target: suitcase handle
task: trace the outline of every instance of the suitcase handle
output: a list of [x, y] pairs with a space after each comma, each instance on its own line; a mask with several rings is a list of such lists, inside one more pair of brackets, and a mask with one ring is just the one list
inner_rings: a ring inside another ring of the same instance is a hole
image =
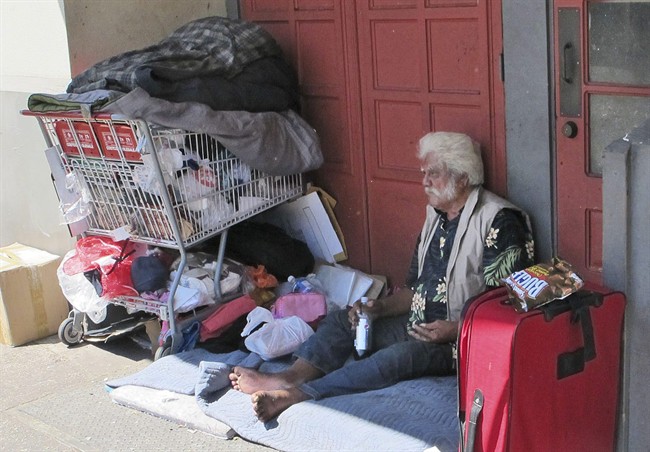
[[467, 441], [462, 450], [464, 452], [473, 452], [474, 450], [475, 439], [478, 421], [478, 418], [482, 410], [484, 401], [484, 397], [481, 389], [476, 389], [474, 393], [473, 401], [472, 406], [470, 413], [470, 418], [468, 422], [467, 435]]
[[582, 331], [584, 346], [573, 351], [560, 354], [557, 359], [557, 369], [556, 373], [558, 380], [578, 373], [584, 370], [586, 362], [594, 359], [596, 355], [593, 326], [590, 313], [590, 306], [598, 307], [602, 305], [603, 299], [602, 295], [597, 293], [586, 291], [580, 291], [557, 303], [552, 303], [543, 308], [545, 321], [550, 321], [556, 316], [567, 311], [571, 311], [571, 323], [577, 323], [579, 320]]

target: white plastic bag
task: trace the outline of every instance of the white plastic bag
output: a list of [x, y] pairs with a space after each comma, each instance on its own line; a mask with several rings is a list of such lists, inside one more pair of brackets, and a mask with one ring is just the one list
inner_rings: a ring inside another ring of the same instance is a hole
[[81, 273], [71, 275], [67, 275], [63, 270], [64, 263], [76, 254], [76, 249], [73, 249], [65, 255], [57, 269], [57, 275], [62, 292], [65, 297], [72, 306], [77, 310], [88, 315], [94, 323], [101, 323], [106, 317], [108, 301], [98, 295], [96, 289], [88, 279]]
[[[315, 332], [304, 320], [296, 316], [279, 319], [274, 319], [272, 314], [268, 309], [257, 307], [247, 315], [247, 323], [240, 336], [246, 337], [244, 343], [248, 350], [257, 354], [266, 361], [292, 353]], [[250, 332], [263, 323], [266, 324], [252, 333]]]
[[65, 176], [65, 188], [68, 196], [64, 195], [68, 202], [61, 201], [59, 205], [59, 209], [61, 213], [62, 224], [71, 224], [82, 220], [88, 216], [92, 210], [91, 203], [92, 199], [88, 188], [83, 177], [78, 175], [76, 169]]
[[[142, 154], [143, 165], [138, 165], [134, 167], [133, 176], [134, 181], [141, 190], [160, 197], [166, 190], [165, 186], [162, 186], [156, 172], [153, 157], [149, 154]], [[169, 185], [173, 180], [173, 176], [177, 170], [181, 169], [183, 164], [183, 156], [180, 150], [164, 148], [158, 153], [158, 157], [165, 185]]]

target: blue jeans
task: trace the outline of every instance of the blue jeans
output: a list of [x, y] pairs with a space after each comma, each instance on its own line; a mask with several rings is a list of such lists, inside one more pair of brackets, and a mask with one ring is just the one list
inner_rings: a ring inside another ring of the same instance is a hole
[[378, 319], [373, 323], [372, 354], [363, 359], [346, 363], [354, 350], [354, 342], [355, 334], [348, 319], [348, 311], [344, 309], [330, 313], [319, 325], [317, 332], [313, 335], [294, 353], [294, 357], [302, 359], [323, 372], [324, 376], [301, 385], [299, 389], [314, 399], [384, 388], [403, 380], [429, 375], [443, 376], [453, 374], [455, 370], [453, 361], [451, 344], [436, 344], [417, 340], [408, 335], [406, 329], [408, 315]]

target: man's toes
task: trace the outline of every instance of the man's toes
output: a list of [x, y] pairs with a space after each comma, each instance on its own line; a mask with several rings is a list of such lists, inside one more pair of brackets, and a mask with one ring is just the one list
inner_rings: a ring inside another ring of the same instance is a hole
[[253, 394], [251, 397], [253, 410], [258, 419], [262, 420], [262, 417], [264, 414], [263, 404], [261, 403], [262, 397], [260, 394]]

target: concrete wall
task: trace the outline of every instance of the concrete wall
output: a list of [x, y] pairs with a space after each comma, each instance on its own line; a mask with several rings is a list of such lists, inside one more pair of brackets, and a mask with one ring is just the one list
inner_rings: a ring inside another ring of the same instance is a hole
[[529, 213], [534, 229], [537, 257], [545, 262], [551, 259], [554, 248], [552, 174], [553, 165], [549, 106], [552, 105], [549, 83], [549, 49], [546, 44], [548, 33], [546, 2], [524, 2], [516, 0], [503, 0], [502, 6], [503, 12], [504, 79], [505, 87], [508, 198]]
[[226, 0], [107, 0], [98, 1], [86, 0], [64, 0], [66, 24], [70, 53], [70, 67], [73, 76], [79, 73], [97, 62], [125, 51], [139, 49], [158, 42], [177, 28], [194, 19], [211, 16], [226, 16]]
[[604, 219], [603, 229], [604, 239], [604, 283], [611, 288], [625, 292], [627, 299], [625, 334], [624, 371], [622, 389], [623, 397], [621, 409], [623, 416], [620, 432], [619, 450], [639, 451], [646, 450], [650, 444], [650, 394], [648, 390], [648, 376], [650, 372], [650, 350], [647, 345], [647, 333], [650, 329], [650, 279], [647, 274], [650, 264], [650, 195], [647, 178], [650, 173], [650, 121], [646, 121], [645, 125], [634, 130], [623, 139], [615, 141], [605, 150], [603, 167]]

